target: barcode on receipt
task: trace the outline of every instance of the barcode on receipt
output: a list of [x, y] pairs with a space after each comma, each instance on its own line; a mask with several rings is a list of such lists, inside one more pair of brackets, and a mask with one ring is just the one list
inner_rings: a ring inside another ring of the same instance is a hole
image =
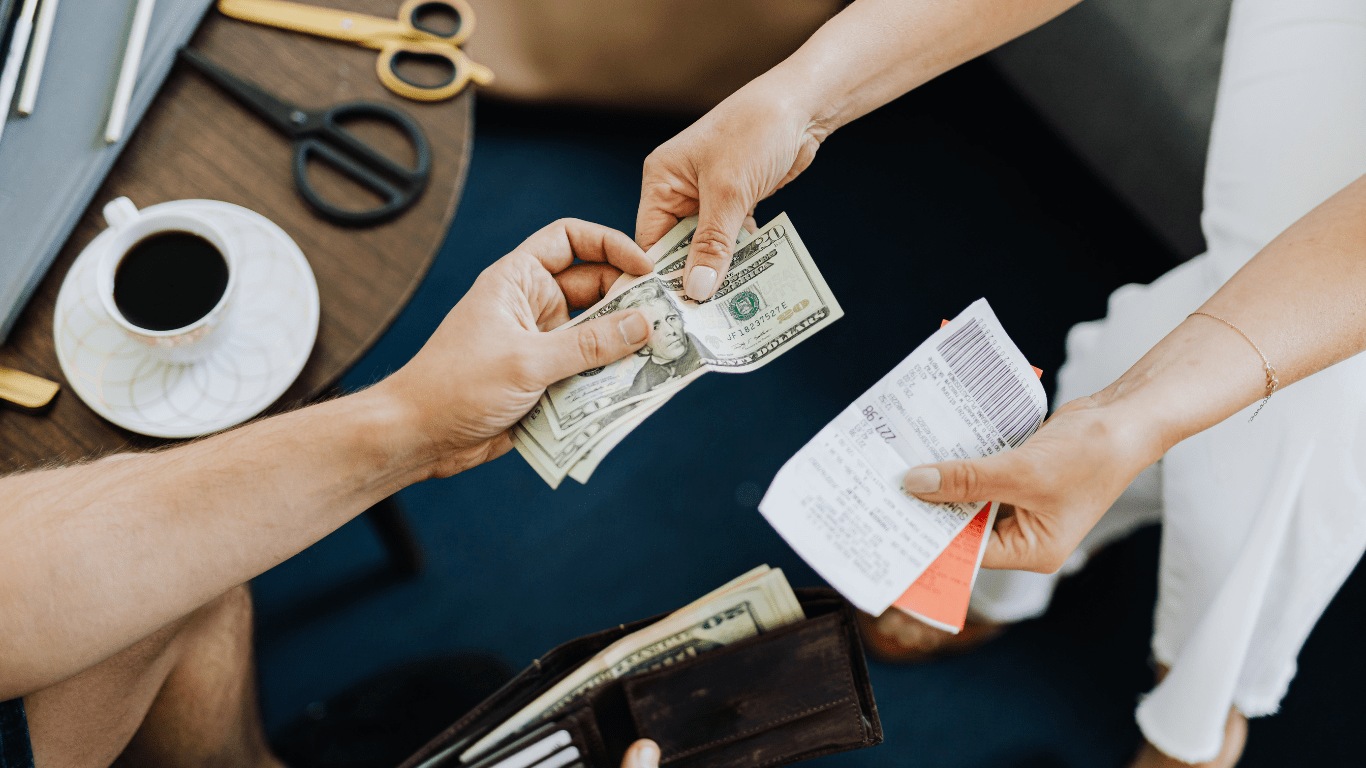
[[981, 326], [976, 318], [969, 318], [963, 325], [937, 345], [937, 349], [951, 369], [1010, 447], [1017, 447], [1032, 434], [1045, 414], [1032, 400], [1024, 384], [1012, 370], [1010, 364], [999, 352], [989, 332]]

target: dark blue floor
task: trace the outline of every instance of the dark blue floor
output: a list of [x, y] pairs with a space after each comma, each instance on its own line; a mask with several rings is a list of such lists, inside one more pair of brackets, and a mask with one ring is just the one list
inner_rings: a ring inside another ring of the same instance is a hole
[[[1103, 314], [1105, 295], [1123, 282], [1150, 280], [1173, 264], [1169, 256], [982, 65], [973, 64], [833, 135], [805, 175], [759, 208], [759, 222], [787, 210], [846, 310], [846, 318], [757, 373], [704, 376], [633, 433], [601, 466], [586, 487], [571, 481], [553, 492], [515, 454], [451, 479], [414, 486], [400, 496], [429, 556], [426, 571], [413, 581], [386, 580], [386, 558], [365, 520], [358, 520], [257, 580], [261, 690], [268, 730], [276, 734], [310, 705], [399, 660], [458, 650], [490, 652], [517, 669], [560, 642], [607, 626], [672, 609], [759, 563], [782, 567], [795, 587], [820, 582], [756, 513], [755, 504], [780, 465], [817, 430], [939, 325], [972, 300], [985, 295], [1031, 361], [1051, 373], [1059, 367], [1067, 326]], [[976, 654], [914, 667], [873, 666], [873, 680], [887, 739], [884, 746], [817, 762], [861, 766], [1119, 766], [1139, 743], [1131, 709], [1152, 678], [1146, 660], [1159, 534], [1150, 528], [1101, 554], [1084, 573], [1064, 584], [1048, 616], [1014, 628]], [[397, 368], [411, 356], [484, 267], [550, 220], [570, 215], [633, 230], [641, 163], [650, 150], [689, 121], [481, 106], [468, 185], [448, 240], [425, 282], [389, 333], [344, 381], [359, 387]], [[1255, 724], [1247, 765], [1283, 765], [1304, 751], [1347, 749], [1352, 684], [1330, 665], [1348, 657], [1359, 621], [1340, 599], [1311, 643], [1283, 716]]]

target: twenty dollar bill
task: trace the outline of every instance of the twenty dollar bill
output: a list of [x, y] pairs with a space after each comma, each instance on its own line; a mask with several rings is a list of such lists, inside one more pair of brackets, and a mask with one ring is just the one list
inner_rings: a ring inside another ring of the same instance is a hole
[[622, 311], [640, 309], [651, 322], [651, 336], [645, 348], [623, 360], [564, 379], [550, 386], [532, 411], [513, 430], [518, 450], [553, 487], [568, 475], [586, 478], [587, 472], [573, 472], [574, 466], [599, 444], [613, 445], [677, 390], [709, 370], [737, 373], [758, 369], [844, 314], [785, 213], [737, 243], [727, 278], [710, 299], [698, 303], [682, 294], [682, 272], [697, 219], [683, 220], [651, 250], [655, 272], [618, 284], [605, 299], [570, 322], [574, 324]]
[[582, 697], [607, 682], [674, 663], [805, 618], [804, 613], [781, 569], [771, 569], [765, 565], [751, 571], [655, 623], [622, 638], [605, 648], [480, 739], [461, 755], [461, 762], [468, 762], [485, 753], [509, 736], [536, 722], [562, 713]]

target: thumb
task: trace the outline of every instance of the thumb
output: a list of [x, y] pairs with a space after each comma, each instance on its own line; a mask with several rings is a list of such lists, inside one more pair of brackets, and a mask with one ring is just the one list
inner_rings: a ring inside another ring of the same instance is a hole
[[672, 191], [666, 185], [662, 194], [647, 187], [639, 204], [636, 223], [635, 240], [639, 247], [647, 251], [652, 247], [679, 222], [679, 218], [672, 213], [673, 207], [669, 206], [663, 198]]
[[1017, 462], [1013, 450], [977, 459], [950, 461], [924, 465], [910, 469], [903, 478], [903, 489], [924, 501], [941, 502], [1013, 501], [1015, 495], [1020, 489]]
[[696, 302], [710, 298], [720, 286], [729, 268], [735, 241], [755, 201], [746, 200], [739, 188], [728, 186], [704, 189], [700, 194], [699, 223], [693, 237], [684, 275], [683, 285], [685, 294]]
[[633, 310], [616, 313], [577, 325], [541, 334], [546, 348], [542, 354], [543, 365], [540, 369], [541, 385], [545, 386], [573, 375], [614, 362], [644, 346], [650, 335], [649, 323], [641, 310]]
[[623, 758], [622, 768], [658, 768], [660, 757], [660, 749], [654, 741], [646, 739], [642, 739], [633, 743], [628, 749]]

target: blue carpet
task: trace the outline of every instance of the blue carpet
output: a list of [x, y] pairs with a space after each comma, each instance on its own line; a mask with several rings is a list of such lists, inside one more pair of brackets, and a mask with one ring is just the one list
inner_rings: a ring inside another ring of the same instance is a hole
[[[1149, 281], [1172, 265], [1172, 259], [984, 65], [975, 62], [833, 135], [805, 175], [759, 207], [759, 222], [787, 210], [846, 310], [846, 318], [757, 373], [704, 376], [638, 429], [605, 461], [586, 487], [571, 481], [553, 492], [514, 454], [462, 475], [409, 488], [400, 497], [429, 557], [421, 577], [401, 582], [386, 578], [384, 553], [362, 518], [256, 580], [262, 706], [270, 733], [363, 677], [404, 660], [457, 649], [493, 653], [516, 669], [565, 639], [681, 605], [759, 562], [783, 568], [795, 587], [821, 583], [756, 513], [756, 502], [781, 464], [847, 403], [970, 301], [985, 295], [1030, 360], [1052, 374], [1062, 362], [1064, 332], [1074, 322], [1103, 316], [1105, 296], [1121, 283]], [[1102, 553], [1084, 573], [1064, 583], [1048, 616], [1018, 626], [974, 654], [913, 667], [873, 666], [873, 683], [888, 740], [882, 747], [818, 760], [826, 766], [1120, 766], [1139, 744], [1131, 710], [1152, 679], [1146, 661], [1159, 533], [1149, 528]], [[686, 119], [525, 109], [481, 103], [468, 185], [447, 241], [424, 283], [388, 334], [343, 382], [353, 389], [382, 377], [408, 360], [483, 268], [549, 221], [570, 215], [633, 231], [642, 160], [652, 148], [688, 124]], [[1249, 765], [1285, 764], [1310, 733], [1318, 750], [1345, 749], [1349, 716], [1322, 703], [1325, 689], [1344, 702], [1350, 687], [1329, 665], [1348, 649], [1357, 620], [1338, 600], [1324, 624], [1345, 628], [1323, 641], [1316, 632], [1283, 716], [1254, 724]]]

